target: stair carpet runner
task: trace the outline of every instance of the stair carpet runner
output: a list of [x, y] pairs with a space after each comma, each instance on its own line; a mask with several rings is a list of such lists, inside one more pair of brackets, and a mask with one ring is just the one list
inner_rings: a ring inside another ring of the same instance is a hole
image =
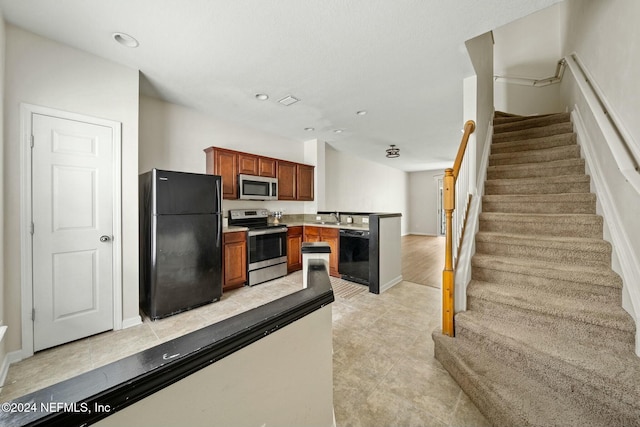
[[603, 219], [596, 214], [596, 197], [590, 190], [590, 183], [568, 113], [526, 117], [497, 113], [494, 122], [494, 133], [480, 217], [480, 229], [476, 236], [476, 253], [472, 259], [472, 279], [467, 290], [467, 311], [455, 315], [456, 338], [445, 337], [438, 328], [433, 334], [436, 357], [491, 423], [497, 426], [640, 426], [640, 359], [634, 353], [635, 324], [621, 306], [622, 279], [611, 269], [611, 245], [603, 239]]

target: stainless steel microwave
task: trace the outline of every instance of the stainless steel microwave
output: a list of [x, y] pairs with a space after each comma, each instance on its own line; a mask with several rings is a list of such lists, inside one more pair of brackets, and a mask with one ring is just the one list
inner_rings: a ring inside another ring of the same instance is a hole
[[277, 178], [264, 177], [241, 174], [238, 175], [239, 195], [239, 199], [246, 200], [278, 200], [278, 183]]

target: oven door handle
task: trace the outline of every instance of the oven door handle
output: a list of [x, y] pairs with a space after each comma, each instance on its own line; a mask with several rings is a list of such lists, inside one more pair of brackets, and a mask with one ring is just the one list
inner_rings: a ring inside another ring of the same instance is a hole
[[282, 228], [273, 229], [265, 230], [250, 230], [248, 231], [248, 235], [249, 237], [262, 235], [273, 234], [282, 233], [286, 233], [288, 228], [284, 227]]

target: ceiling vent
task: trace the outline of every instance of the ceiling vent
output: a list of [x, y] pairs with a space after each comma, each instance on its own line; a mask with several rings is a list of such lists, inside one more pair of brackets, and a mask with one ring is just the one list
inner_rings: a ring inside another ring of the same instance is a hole
[[290, 95], [287, 96], [279, 100], [278, 102], [286, 106], [289, 106], [300, 101], [301, 100]]

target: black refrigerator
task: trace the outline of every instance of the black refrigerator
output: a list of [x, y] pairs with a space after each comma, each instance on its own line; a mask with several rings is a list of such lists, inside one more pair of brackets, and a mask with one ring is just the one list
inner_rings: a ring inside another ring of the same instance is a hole
[[169, 316], [220, 299], [222, 292], [222, 235], [221, 176], [168, 171], [153, 169], [139, 176], [140, 253], [140, 308], [153, 320]]

